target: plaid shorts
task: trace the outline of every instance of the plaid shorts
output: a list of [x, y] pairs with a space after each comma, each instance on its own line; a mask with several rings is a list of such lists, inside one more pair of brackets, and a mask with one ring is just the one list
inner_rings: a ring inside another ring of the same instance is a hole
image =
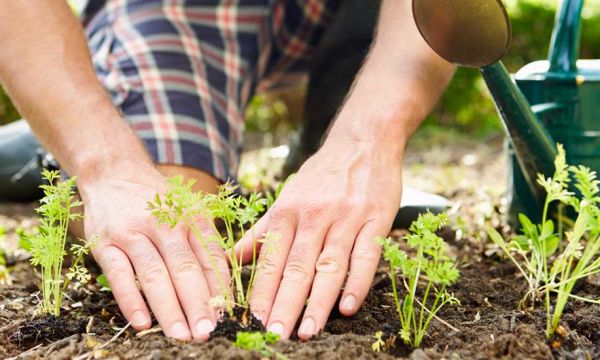
[[306, 78], [311, 51], [318, 42], [341, 0], [92, 0], [87, 7], [98, 9], [84, 21], [93, 63], [98, 77], [127, 121], [143, 142], [156, 163], [188, 166], [202, 170], [223, 181], [235, 178], [242, 144], [244, 108], [255, 91], [298, 83]]

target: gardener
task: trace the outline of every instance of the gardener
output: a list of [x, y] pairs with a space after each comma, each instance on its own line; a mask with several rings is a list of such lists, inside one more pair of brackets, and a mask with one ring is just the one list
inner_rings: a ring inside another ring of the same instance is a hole
[[[183, 339], [206, 339], [217, 321], [208, 299], [218, 293], [214, 272], [197, 242], [182, 227], [171, 230], [157, 225], [147, 210], [147, 201], [166, 189], [165, 176], [179, 175], [197, 180], [196, 190], [215, 191], [217, 185], [235, 175], [243, 129], [243, 109], [256, 89], [296, 82], [306, 68], [307, 59], [340, 1], [228, 1], [126, 0], [90, 1], [96, 15], [86, 24], [87, 38], [63, 0], [35, 2], [4, 0], [0, 12], [0, 80], [44, 147], [54, 155], [68, 175], [76, 175], [85, 213], [84, 236], [98, 235], [100, 240], [92, 254], [108, 278], [122, 313], [137, 331], [151, 327], [150, 308], [167, 336]], [[267, 214], [254, 226], [256, 236], [270, 230], [281, 235], [278, 251], [262, 254], [258, 276], [250, 300], [252, 310], [273, 331], [289, 338], [308, 298], [298, 335], [305, 340], [323, 328], [343, 286], [339, 309], [344, 316], [356, 313], [367, 294], [381, 254], [374, 238], [387, 234], [400, 203], [402, 158], [406, 142], [436, 101], [452, 75], [453, 67], [436, 56], [422, 40], [412, 20], [410, 1], [386, 0], [382, 5], [377, 35], [368, 57], [321, 148], [307, 160]], [[222, 273], [228, 273], [225, 255], [213, 250]], [[150, 309], [146, 305], [136, 282], [137, 277]]]

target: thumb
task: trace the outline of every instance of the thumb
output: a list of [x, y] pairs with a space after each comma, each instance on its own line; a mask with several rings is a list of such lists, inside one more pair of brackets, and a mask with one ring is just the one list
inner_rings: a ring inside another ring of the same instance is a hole
[[[233, 250], [238, 261], [241, 259], [242, 264], [246, 264], [251, 263], [254, 255], [258, 256], [262, 244], [259, 241], [267, 231], [268, 223], [268, 214], [265, 214], [252, 228], [248, 230], [240, 240], [236, 244]], [[232, 258], [231, 256], [227, 256], [228, 260]]]

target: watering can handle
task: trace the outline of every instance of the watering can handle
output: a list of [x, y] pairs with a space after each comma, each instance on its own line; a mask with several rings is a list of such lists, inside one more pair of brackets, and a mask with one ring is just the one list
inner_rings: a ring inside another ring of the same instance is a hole
[[550, 72], [561, 72], [563, 73], [576, 72], [576, 62], [579, 55], [581, 20], [581, 14], [584, 0], [563, 0], [561, 8], [558, 12], [556, 18], [555, 27], [552, 36], [549, 55], [550, 67]]

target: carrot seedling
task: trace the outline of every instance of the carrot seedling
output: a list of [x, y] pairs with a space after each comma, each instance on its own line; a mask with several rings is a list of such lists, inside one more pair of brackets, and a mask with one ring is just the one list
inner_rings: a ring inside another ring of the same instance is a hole
[[[39, 308], [40, 313], [59, 316], [64, 292], [71, 281], [75, 280], [82, 284], [90, 280], [90, 275], [83, 265], [84, 256], [89, 252], [92, 241], [88, 242], [83, 240], [79, 243], [72, 244], [67, 251], [67, 239], [69, 222], [83, 218], [81, 214], [71, 211], [75, 208], [82, 205], [80, 201], [76, 200], [74, 188], [76, 179], [72, 178], [65, 181], [60, 181], [60, 172], [44, 170], [42, 174], [49, 184], [41, 186], [45, 196], [40, 200], [40, 206], [35, 210], [41, 216], [40, 223], [37, 233], [27, 236], [25, 243], [32, 256], [30, 262], [35, 266], [40, 266], [42, 281], [41, 287], [42, 297]], [[68, 273], [63, 276], [62, 268], [64, 259], [66, 255], [71, 255], [73, 259]]]
[[6, 251], [4, 245], [4, 241], [6, 237], [6, 228], [0, 226], [0, 284], [12, 285], [12, 280], [9, 269], [7, 266], [6, 257]]
[[[533, 307], [538, 299], [543, 301], [546, 309], [546, 336], [549, 338], [555, 333], [568, 300], [573, 299], [600, 304], [600, 300], [571, 294], [577, 280], [600, 273], [600, 211], [599, 183], [595, 172], [584, 166], [567, 166], [566, 161], [566, 153], [559, 143], [557, 157], [555, 161], [555, 173], [550, 179], [538, 174], [538, 182], [547, 192], [542, 217], [542, 224], [535, 225], [524, 215], [520, 216], [522, 233], [507, 243], [495, 229], [488, 229], [488, 233], [492, 241], [502, 249], [515, 265], [526, 281], [529, 289], [524, 298]], [[577, 216], [569, 231], [564, 231], [565, 225], [559, 218], [558, 227], [549, 216], [549, 208], [554, 201], [575, 210]], [[579, 195], [569, 191], [571, 177], [575, 180], [574, 185]], [[551, 305], [551, 293], [556, 293], [555, 305]]]
[[236, 336], [236, 340], [233, 345], [242, 349], [250, 351], [258, 351], [262, 356], [267, 357], [275, 356], [275, 358], [283, 360], [288, 358], [274, 349], [269, 345], [275, 344], [279, 339], [279, 335], [271, 332], [264, 333], [258, 332], [237, 332]]
[[[174, 227], [178, 224], [185, 226], [200, 243], [206, 254], [212, 254], [208, 247], [216, 245], [224, 251], [231, 265], [231, 284], [225, 284], [223, 274], [220, 274], [214, 258], [209, 256], [210, 265], [215, 271], [220, 288], [221, 295], [219, 299], [215, 299], [213, 303], [220, 304], [224, 303], [229, 313], [232, 314], [233, 307], [237, 305], [249, 309], [248, 299], [253, 284], [257, 257], [256, 251], [253, 253], [249, 280], [245, 288], [242, 279], [242, 259], [237, 258], [234, 249], [236, 239], [244, 236], [247, 228], [251, 228], [256, 222], [260, 214], [264, 212], [269, 201], [255, 192], [246, 197], [236, 195], [237, 187], [227, 183], [219, 187], [218, 194], [212, 194], [192, 191], [195, 180], [184, 181], [182, 176], [169, 178], [169, 190], [162, 196], [157, 194], [154, 200], [149, 203], [150, 210], [160, 223]], [[258, 242], [270, 241], [271, 235], [256, 239], [252, 233], [253, 246]], [[216, 221], [220, 221], [226, 230], [223, 236], [216, 226]], [[203, 219], [210, 228], [211, 232], [207, 234], [204, 227], [200, 224], [199, 219]], [[233, 299], [230, 294], [229, 288], [233, 289]]]
[[[401, 327], [399, 334], [404, 342], [415, 347], [419, 347], [431, 321], [439, 310], [444, 306], [448, 304], [454, 305], [459, 303], [458, 299], [448, 293], [447, 288], [457, 281], [459, 273], [454, 260], [447, 255], [447, 246], [442, 238], [434, 233], [447, 223], [448, 219], [447, 214], [434, 215], [430, 212], [419, 216], [409, 229], [410, 233], [405, 239], [409, 247], [416, 250], [416, 255], [410, 256], [405, 252], [399, 249], [399, 245], [390, 238], [376, 240], [383, 248], [384, 258], [389, 264], [389, 275], [391, 280], [393, 297], [400, 320]], [[407, 291], [404, 297], [400, 298], [397, 281], [399, 273]], [[418, 288], [421, 283], [425, 285], [420, 300], [418, 296]]]

